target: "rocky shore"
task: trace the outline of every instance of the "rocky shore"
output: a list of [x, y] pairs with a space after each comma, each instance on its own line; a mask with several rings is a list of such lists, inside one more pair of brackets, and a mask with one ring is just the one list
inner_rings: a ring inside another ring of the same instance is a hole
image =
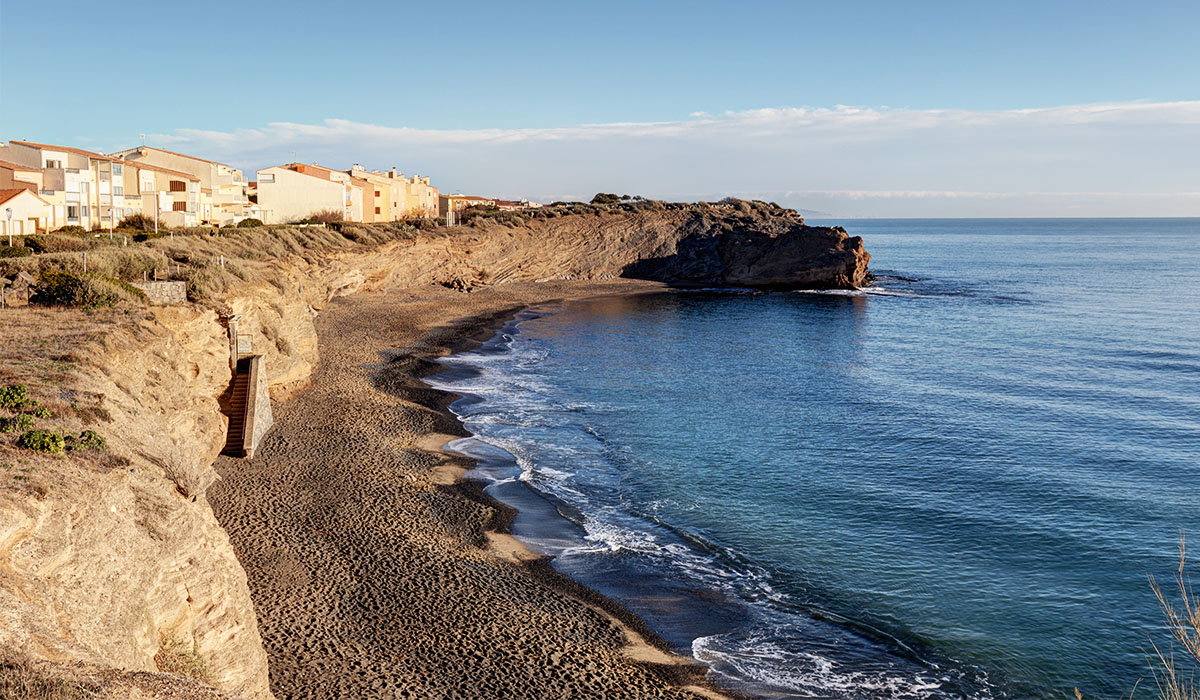
[[[110, 686], [138, 695], [128, 676], [104, 668], [150, 674], [170, 685], [178, 648], [204, 685], [241, 697], [711, 697], [700, 668], [663, 652], [636, 619], [592, 593], [564, 581], [502, 532], [506, 510], [458, 480], [466, 464], [439, 448], [462, 430], [445, 408], [448, 398], [421, 384], [437, 356], [466, 348], [518, 308], [555, 299], [659, 289], [666, 283], [777, 286], [850, 286], [864, 282], [869, 255], [842, 230], [806, 227], [793, 212], [761, 204], [596, 206], [519, 221], [480, 221], [470, 228], [405, 233], [387, 244], [353, 244], [363, 234], [347, 226], [342, 250], [306, 249], [299, 231], [287, 256], [265, 259], [248, 238], [214, 297], [187, 305], [91, 312], [33, 307], [0, 311], [0, 384], [21, 382], [52, 411], [59, 430], [95, 429], [108, 437], [107, 454], [36, 455], [0, 440], [0, 668], [14, 654], [32, 659], [42, 673], [79, 663]], [[228, 342], [222, 316], [236, 313], [267, 368], [277, 423], [253, 460], [216, 460], [221, 480], [203, 492], [225, 436], [219, 398], [229, 388]], [[163, 239], [146, 245], [184, 265], [194, 264], [196, 243]], [[196, 682], [183, 680], [176, 690], [186, 698]], [[234, 250], [216, 241], [205, 253]]]

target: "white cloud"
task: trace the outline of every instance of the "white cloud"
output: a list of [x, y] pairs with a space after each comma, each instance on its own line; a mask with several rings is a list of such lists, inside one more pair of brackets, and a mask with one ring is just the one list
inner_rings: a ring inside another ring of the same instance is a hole
[[911, 110], [838, 105], [831, 108], [781, 107], [712, 114], [697, 112], [680, 121], [611, 123], [524, 129], [420, 129], [329, 119], [316, 125], [285, 122], [227, 132], [191, 129], [150, 137], [150, 142], [232, 163], [248, 171], [290, 160], [293, 150], [300, 160], [344, 167], [354, 163], [432, 175], [443, 189], [547, 199], [568, 191], [585, 197], [597, 191], [623, 191], [667, 198], [684, 198], [688, 192], [724, 192], [780, 199], [803, 208], [810, 200], [837, 214], [977, 215], [1199, 215], [1200, 101], [1132, 102], [1005, 110]]

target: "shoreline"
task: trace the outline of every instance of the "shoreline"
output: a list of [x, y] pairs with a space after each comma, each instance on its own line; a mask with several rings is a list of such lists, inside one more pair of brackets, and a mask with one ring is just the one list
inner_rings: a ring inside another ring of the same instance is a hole
[[[703, 663], [667, 652], [670, 646], [628, 609], [562, 574], [506, 531], [515, 511], [483, 492], [483, 484], [462, 478], [476, 461], [441, 449], [453, 439], [470, 436], [448, 407], [459, 396], [427, 386], [422, 380], [445, 369], [435, 358], [477, 347], [528, 306], [592, 297], [660, 292], [669, 288], [657, 283], [616, 280], [605, 282], [550, 282], [501, 285], [465, 294], [438, 287], [401, 288], [338, 299], [316, 319], [322, 358], [310, 387], [276, 408], [276, 425], [254, 460], [220, 459], [217, 466], [223, 478], [209, 496], [245, 568], [270, 661], [272, 690], [280, 697], [403, 697], [406, 690], [417, 696], [467, 697], [517, 692], [522, 696], [744, 698], [709, 681]], [[328, 411], [329, 397], [364, 406]], [[366, 437], [385, 441], [387, 454], [359, 442]], [[383, 363], [362, 362], [372, 354]]]

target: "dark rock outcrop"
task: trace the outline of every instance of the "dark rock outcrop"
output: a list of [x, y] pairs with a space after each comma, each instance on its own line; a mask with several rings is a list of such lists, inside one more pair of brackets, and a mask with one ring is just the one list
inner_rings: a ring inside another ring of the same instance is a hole
[[[722, 202], [689, 204], [648, 201], [608, 205], [576, 205], [529, 213], [519, 226], [502, 226], [483, 217], [473, 225], [480, 233], [466, 255], [488, 284], [509, 279], [590, 278], [620, 276], [686, 285], [725, 285], [785, 289], [855, 288], [869, 284], [868, 265], [870, 258], [860, 237], [850, 237], [842, 227], [808, 227], [797, 212], [768, 203], [727, 200]], [[493, 260], [494, 252], [488, 250], [499, 232], [504, 232], [501, 258]]]

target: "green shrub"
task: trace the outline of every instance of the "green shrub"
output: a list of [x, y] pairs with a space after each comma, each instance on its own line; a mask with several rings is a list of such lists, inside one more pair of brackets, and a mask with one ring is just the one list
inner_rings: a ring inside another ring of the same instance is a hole
[[55, 233], [85, 233], [86, 231], [83, 226], [75, 225], [67, 225], [56, 229]]
[[30, 412], [30, 415], [37, 418], [44, 419], [48, 419], [53, 417], [52, 412], [48, 409], [43, 407], [41, 408], [37, 408]]
[[0, 258], [18, 258], [27, 257], [33, 254], [33, 250], [31, 248], [23, 246], [0, 246]]
[[13, 384], [0, 388], [0, 408], [19, 409], [32, 404], [28, 396], [27, 391], [25, 386], [21, 384]]
[[64, 434], [50, 431], [38, 430], [31, 430], [22, 434], [16, 442], [17, 446], [45, 453], [61, 453], [64, 449], [66, 441]]
[[61, 270], [48, 269], [41, 271], [39, 283], [36, 288], [36, 301], [45, 304], [89, 308], [112, 306], [123, 303], [139, 305], [145, 303], [146, 297], [144, 292], [124, 281], [103, 275], [93, 274], [78, 275]]
[[[623, 200], [621, 196], [611, 193], [597, 193], [592, 199], [590, 203], [593, 204], [616, 204]], [[628, 199], [628, 195], [624, 198]]]
[[256, 218], [247, 218], [237, 223], [237, 228], [254, 228], [261, 227], [264, 225], [262, 221]]
[[21, 414], [13, 417], [0, 417], [0, 432], [7, 433], [30, 430], [33, 426], [34, 421], [33, 416], [26, 414]]
[[68, 450], [84, 450], [103, 451], [107, 449], [107, 439], [95, 431], [89, 430], [83, 430], [78, 437], [70, 436], [65, 437], [66, 446]]

